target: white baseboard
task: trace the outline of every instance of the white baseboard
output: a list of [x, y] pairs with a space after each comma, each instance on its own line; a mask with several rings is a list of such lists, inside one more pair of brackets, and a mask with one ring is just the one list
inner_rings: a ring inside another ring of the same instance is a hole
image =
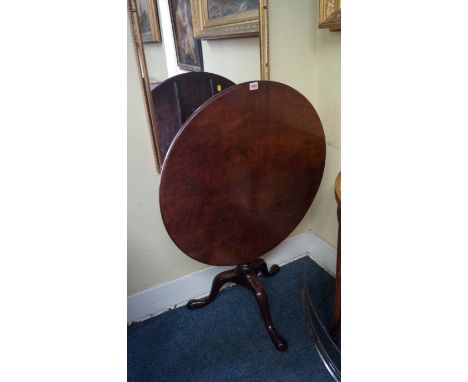
[[[210, 291], [213, 278], [219, 273], [232, 267], [224, 267], [216, 266], [207, 268], [168, 282], [129, 296], [127, 302], [127, 318], [128, 322], [142, 321], [156, 315], [185, 304], [192, 298], [198, 298], [207, 295]], [[336, 257], [336, 250], [314, 234], [309, 231], [296, 236], [288, 238], [262, 257], [267, 261], [268, 265], [275, 264], [282, 266], [301, 257], [308, 255], [328, 272], [334, 276]]]
[[316, 235], [311, 232], [306, 233], [308, 241], [307, 246], [307, 250], [309, 257], [315, 261], [319, 265], [323, 268], [330, 274], [335, 278], [336, 272], [336, 257], [337, 259], [336, 249], [331, 246]]

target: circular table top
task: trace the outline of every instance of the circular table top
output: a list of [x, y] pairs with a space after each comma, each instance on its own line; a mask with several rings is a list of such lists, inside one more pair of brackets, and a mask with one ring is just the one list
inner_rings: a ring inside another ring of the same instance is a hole
[[325, 161], [325, 142], [323, 128], [315, 110], [305, 97], [289, 86], [271, 81], [258, 81], [258, 83], [244, 83], [230, 87], [204, 103], [186, 122], [174, 140], [166, 156], [161, 175], [160, 194], [160, 207], [164, 223], [169, 234], [177, 246], [186, 254], [196, 260], [211, 265], [237, 265], [254, 260], [275, 247], [289, 235], [305, 215], [317, 192], [322, 178]]

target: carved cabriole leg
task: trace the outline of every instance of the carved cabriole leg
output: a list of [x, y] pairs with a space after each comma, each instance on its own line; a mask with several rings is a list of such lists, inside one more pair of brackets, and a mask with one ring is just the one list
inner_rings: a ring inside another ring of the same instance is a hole
[[225, 283], [230, 282], [234, 282], [234, 280], [238, 278], [238, 272], [237, 267], [236, 269], [232, 269], [221, 273], [216, 276], [213, 281], [211, 290], [209, 296], [199, 299], [193, 299], [188, 301], [187, 306], [188, 309], [195, 309], [200, 308], [210, 303], [214, 300], [218, 293], [220, 289]]
[[268, 333], [273, 343], [277, 350], [282, 351], [287, 351], [287, 343], [277, 332], [273, 324], [270, 313], [269, 309], [268, 298], [265, 289], [261, 283], [255, 271], [247, 271], [243, 273], [244, 279], [242, 285], [246, 287], [252, 291], [256, 299]]
[[234, 269], [223, 272], [219, 274], [214, 278], [209, 296], [201, 299], [192, 299], [187, 304], [187, 309], [195, 309], [200, 308], [212, 302], [218, 294], [221, 287], [227, 282], [232, 282], [247, 288], [252, 291], [256, 299], [267, 330], [270, 337], [277, 350], [282, 351], [287, 350], [287, 343], [277, 332], [273, 324], [269, 310], [269, 306], [266, 291], [257, 275], [259, 271], [266, 277], [272, 276], [278, 272], [280, 268], [274, 264], [269, 271], [264, 259], [258, 259], [250, 263], [239, 265]]

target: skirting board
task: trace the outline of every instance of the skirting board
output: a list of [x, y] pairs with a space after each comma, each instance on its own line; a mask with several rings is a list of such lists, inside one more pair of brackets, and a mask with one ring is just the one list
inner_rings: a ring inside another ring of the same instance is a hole
[[[186, 304], [189, 299], [201, 297], [207, 295], [210, 291], [213, 278], [219, 273], [232, 267], [223, 267], [218, 266], [207, 268], [168, 282], [156, 286], [129, 296], [127, 302], [127, 317], [128, 323], [145, 320], [166, 311]], [[269, 266], [275, 264], [281, 266], [305, 256], [309, 255], [312, 259], [329, 273], [335, 276], [336, 256], [336, 250], [310, 231], [295, 236], [289, 237], [272, 250], [263, 256]]]

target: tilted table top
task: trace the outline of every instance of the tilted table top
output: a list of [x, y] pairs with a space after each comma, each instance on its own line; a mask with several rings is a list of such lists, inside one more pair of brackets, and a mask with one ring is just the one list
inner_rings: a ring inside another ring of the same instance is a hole
[[271, 81], [258, 81], [258, 88], [247, 83], [232, 86], [208, 100], [188, 119], [174, 140], [166, 156], [161, 175], [160, 192], [160, 207], [164, 223], [169, 234], [178, 247], [186, 254], [196, 260], [211, 265], [235, 265], [252, 261], [275, 247], [289, 235], [299, 223], [309, 208], [317, 192], [322, 178], [325, 161], [325, 142], [323, 128], [315, 110], [305, 97], [289, 86]]

